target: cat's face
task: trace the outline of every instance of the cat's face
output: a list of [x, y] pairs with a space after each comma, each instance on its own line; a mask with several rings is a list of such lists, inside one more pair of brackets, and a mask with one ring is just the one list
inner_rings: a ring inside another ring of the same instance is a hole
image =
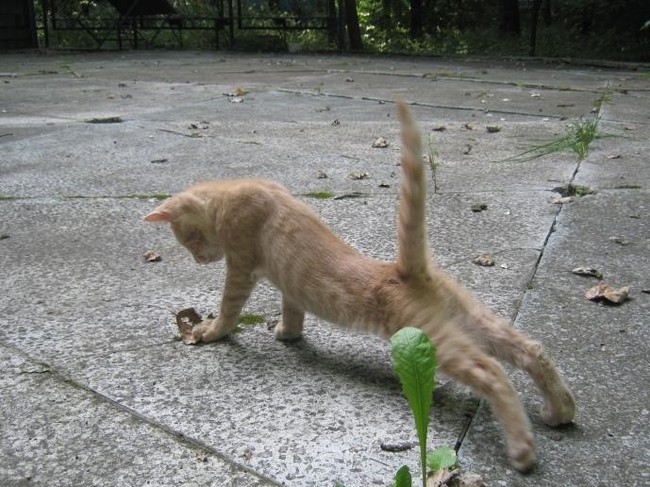
[[219, 245], [213, 220], [208, 213], [206, 203], [190, 193], [181, 193], [166, 201], [145, 217], [145, 221], [169, 223], [176, 238], [192, 255], [198, 264], [206, 264], [221, 260], [224, 256], [223, 251]]
[[195, 222], [187, 222], [182, 219], [170, 222], [172, 230], [176, 238], [192, 255], [198, 264], [207, 264], [221, 260], [224, 257], [223, 252], [216, 242], [201, 228]]

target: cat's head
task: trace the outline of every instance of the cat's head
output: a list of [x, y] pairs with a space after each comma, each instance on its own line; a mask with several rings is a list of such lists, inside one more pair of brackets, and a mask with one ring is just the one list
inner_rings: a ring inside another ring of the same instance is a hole
[[172, 197], [164, 202], [143, 219], [148, 222], [156, 222], [169, 223], [176, 238], [184, 247], [188, 249], [198, 263], [205, 264], [221, 260], [224, 254], [218, 242], [214, 220], [206, 201], [190, 192], [183, 192]]

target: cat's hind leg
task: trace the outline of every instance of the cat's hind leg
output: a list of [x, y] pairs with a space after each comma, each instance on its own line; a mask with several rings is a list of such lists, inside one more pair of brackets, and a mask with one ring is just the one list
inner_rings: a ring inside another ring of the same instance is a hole
[[491, 354], [525, 371], [531, 376], [543, 397], [544, 403], [541, 409], [541, 416], [544, 422], [550, 426], [556, 426], [569, 423], [574, 419], [576, 406], [574, 397], [559, 373], [555, 365], [546, 353], [540, 343], [532, 340], [514, 329], [505, 320], [495, 319], [482, 325], [483, 340], [487, 342]]
[[255, 284], [255, 280], [252, 276], [252, 272], [248, 272], [234, 271], [229, 263], [227, 270], [225, 285], [219, 314], [217, 318], [204, 320], [193, 328], [192, 334], [196, 341], [205, 343], [215, 341], [229, 334], [237, 325], [242, 308], [249, 297]]
[[528, 419], [513, 387], [500, 364], [496, 360], [484, 353], [472, 343], [470, 339], [462, 334], [455, 336], [443, 334], [447, 336], [432, 337], [432, 341], [436, 344], [438, 363], [442, 372], [449, 377], [471, 387], [473, 391], [487, 400], [491, 407], [493, 412], [502, 425], [507, 438], [508, 452], [512, 466], [520, 471], [527, 471], [534, 467], [536, 462], [534, 440]]
[[274, 330], [274, 335], [277, 340], [294, 340], [301, 337], [303, 330], [304, 319], [305, 313], [303, 309], [293, 303], [283, 294], [282, 301], [282, 321], [277, 324]]

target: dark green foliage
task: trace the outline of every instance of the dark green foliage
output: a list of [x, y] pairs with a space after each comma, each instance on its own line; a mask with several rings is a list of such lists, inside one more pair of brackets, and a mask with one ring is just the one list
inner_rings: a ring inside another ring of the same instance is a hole
[[[458, 2], [435, 0], [356, 0], [352, 2], [327, 2], [323, 0], [315, 4], [321, 16], [329, 9], [346, 6], [343, 18], [348, 27], [337, 34], [335, 28], [331, 31], [235, 30], [233, 44], [222, 34], [221, 43], [223, 47], [259, 51], [296, 49], [305, 50], [336, 49], [340, 47], [373, 52], [404, 52], [424, 54], [467, 54], [528, 55], [533, 45], [537, 56], [640, 61], [650, 61], [650, 0], [530, 0], [526, 2], [515, 0], [465, 0]], [[208, 31], [185, 31], [180, 38], [174, 33], [165, 29], [149, 40], [145, 34], [140, 47], [176, 47], [209, 49], [215, 46], [214, 32]], [[81, 10], [97, 22], [116, 16], [109, 3], [92, 0], [54, 0], [59, 12], [74, 20]], [[213, 17], [217, 14], [219, 2], [208, 2], [201, 0], [169, 0], [181, 17]], [[294, 2], [292, 11], [276, 11], [279, 7], [270, 0], [260, 2], [243, 2], [245, 16], [263, 15], [278, 18], [290, 17], [303, 11], [303, 2]], [[50, 40], [54, 47], [96, 47], [95, 41], [84, 31], [51, 31]], [[34, 0], [37, 18], [42, 18], [42, 1]], [[107, 43], [103, 48], [116, 47]]]

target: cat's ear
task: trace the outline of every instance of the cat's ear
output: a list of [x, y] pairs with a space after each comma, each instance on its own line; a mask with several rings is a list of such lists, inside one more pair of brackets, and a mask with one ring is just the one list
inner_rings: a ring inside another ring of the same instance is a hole
[[200, 212], [204, 206], [203, 201], [193, 194], [189, 192], [185, 192], [176, 195], [164, 202], [143, 219], [148, 222], [170, 222], [176, 220], [184, 214]]
[[148, 222], [168, 222], [171, 220], [171, 216], [169, 212], [165, 210], [162, 206], [160, 206], [145, 217], [144, 220]]

